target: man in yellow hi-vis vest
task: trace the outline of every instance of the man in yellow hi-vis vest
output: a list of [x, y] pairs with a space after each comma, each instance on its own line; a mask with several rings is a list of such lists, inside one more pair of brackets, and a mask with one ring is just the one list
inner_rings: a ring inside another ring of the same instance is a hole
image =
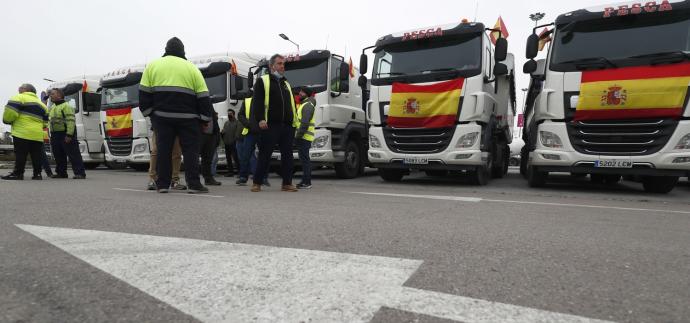
[[[257, 162], [255, 154], [257, 144], [260, 132], [259, 126], [250, 115], [251, 111], [251, 97], [244, 100], [238, 114], [238, 120], [242, 127], [241, 137], [237, 141], [237, 150], [240, 161], [239, 173], [239, 177], [235, 184], [240, 186], [244, 186], [248, 183], [249, 174], [255, 174], [256, 170]], [[266, 186], [270, 186], [267, 178], [269, 174], [266, 172], [262, 181], [262, 185]]]
[[313, 139], [314, 141], [315, 123], [315, 108], [316, 102], [313, 96], [313, 89], [306, 87], [302, 87], [299, 93], [300, 101], [301, 102], [297, 110], [297, 116], [300, 123], [295, 136], [295, 143], [298, 149], [298, 153], [302, 169], [302, 178], [300, 182], [297, 186], [298, 189], [310, 189], [312, 184], [311, 181], [311, 173], [310, 150]]
[[273, 149], [277, 144], [280, 149], [281, 159], [282, 191], [291, 192], [296, 192], [297, 188], [292, 184], [293, 162], [292, 145], [293, 147], [295, 129], [298, 123], [295, 103], [291, 87], [284, 76], [285, 68], [285, 58], [278, 54], [274, 54], [269, 61], [270, 74], [264, 75], [256, 81], [251, 106], [251, 115], [258, 124], [260, 129], [259, 148], [259, 155], [257, 167], [253, 181], [252, 192], [257, 192], [261, 190], [262, 179], [267, 172]]

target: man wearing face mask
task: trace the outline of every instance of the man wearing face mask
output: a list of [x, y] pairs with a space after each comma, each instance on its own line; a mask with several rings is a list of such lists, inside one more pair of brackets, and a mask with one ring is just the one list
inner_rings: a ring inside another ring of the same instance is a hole
[[233, 176], [236, 168], [239, 173], [240, 164], [236, 147], [236, 142], [238, 138], [240, 138], [243, 129], [235, 117], [235, 111], [230, 109], [228, 111], [228, 119], [225, 123], [221, 131], [221, 135], [223, 140], [228, 168], [228, 173], [224, 176], [229, 177]]
[[299, 93], [300, 101], [301, 102], [297, 110], [297, 116], [300, 124], [295, 136], [295, 140], [302, 169], [302, 178], [300, 182], [297, 186], [298, 189], [311, 189], [311, 173], [310, 152], [311, 144], [314, 139], [315, 123], [314, 114], [316, 101], [313, 96], [313, 89], [306, 87], [302, 87]]
[[285, 68], [285, 58], [278, 54], [274, 54], [269, 61], [270, 74], [264, 75], [256, 81], [251, 106], [252, 116], [259, 125], [260, 130], [258, 163], [251, 190], [253, 192], [261, 191], [261, 179], [265, 177], [273, 149], [278, 144], [281, 156], [282, 191], [289, 192], [297, 192], [297, 188], [292, 184], [293, 162], [292, 148], [294, 140], [295, 128], [300, 124], [296, 115], [296, 107], [291, 87], [284, 76]]

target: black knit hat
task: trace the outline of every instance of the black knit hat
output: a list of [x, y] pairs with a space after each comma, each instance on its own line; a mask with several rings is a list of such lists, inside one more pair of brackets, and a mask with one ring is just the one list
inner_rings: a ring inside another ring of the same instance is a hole
[[165, 51], [166, 55], [172, 55], [177, 56], [184, 57], [185, 53], [184, 49], [184, 45], [181, 40], [176, 37], [172, 37], [174, 38], [169, 39], [166, 44]]
[[309, 97], [311, 97], [314, 93], [315, 92], [313, 88], [305, 86], [303, 87], [302, 88], [301, 86], [300, 91], [306, 92], [304, 93]]

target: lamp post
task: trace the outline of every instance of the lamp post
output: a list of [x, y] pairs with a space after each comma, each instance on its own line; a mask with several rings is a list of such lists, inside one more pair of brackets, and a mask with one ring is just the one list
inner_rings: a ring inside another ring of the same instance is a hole
[[278, 35], [283, 39], [288, 41], [294, 44], [297, 48], [297, 52], [299, 53], [300, 49], [299, 44], [296, 43], [288, 38], [289, 37], [282, 33]]
[[43, 80], [54, 83], [56, 81], [47, 78], [43, 78]]
[[529, 17], [531, 20], [535, 22], [535, 26], [537, 26], [539, 20], [543, 19], [545, 17], [545, 13], [541, 12], [535, 12], [537, 13], [530, 14]]

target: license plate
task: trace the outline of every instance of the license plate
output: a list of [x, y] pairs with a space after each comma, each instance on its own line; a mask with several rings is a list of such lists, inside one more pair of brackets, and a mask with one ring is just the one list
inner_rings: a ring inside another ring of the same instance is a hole
[[421, 164], [425, 165], [429, 163], [428, 158], [420, 157], [406, 157], [403, 162], [405, 163], [403, 164]]
[[116, 161], [115, 159], [116, 163], [125, 163], [128, 161], [125, 159], [116, 159]]
[[597, 160], [595, 163], [595, 167], [600, 168], [632, 168], [633, 164], [631, 160], [610, 159], [606, 159], [604, 160]]

